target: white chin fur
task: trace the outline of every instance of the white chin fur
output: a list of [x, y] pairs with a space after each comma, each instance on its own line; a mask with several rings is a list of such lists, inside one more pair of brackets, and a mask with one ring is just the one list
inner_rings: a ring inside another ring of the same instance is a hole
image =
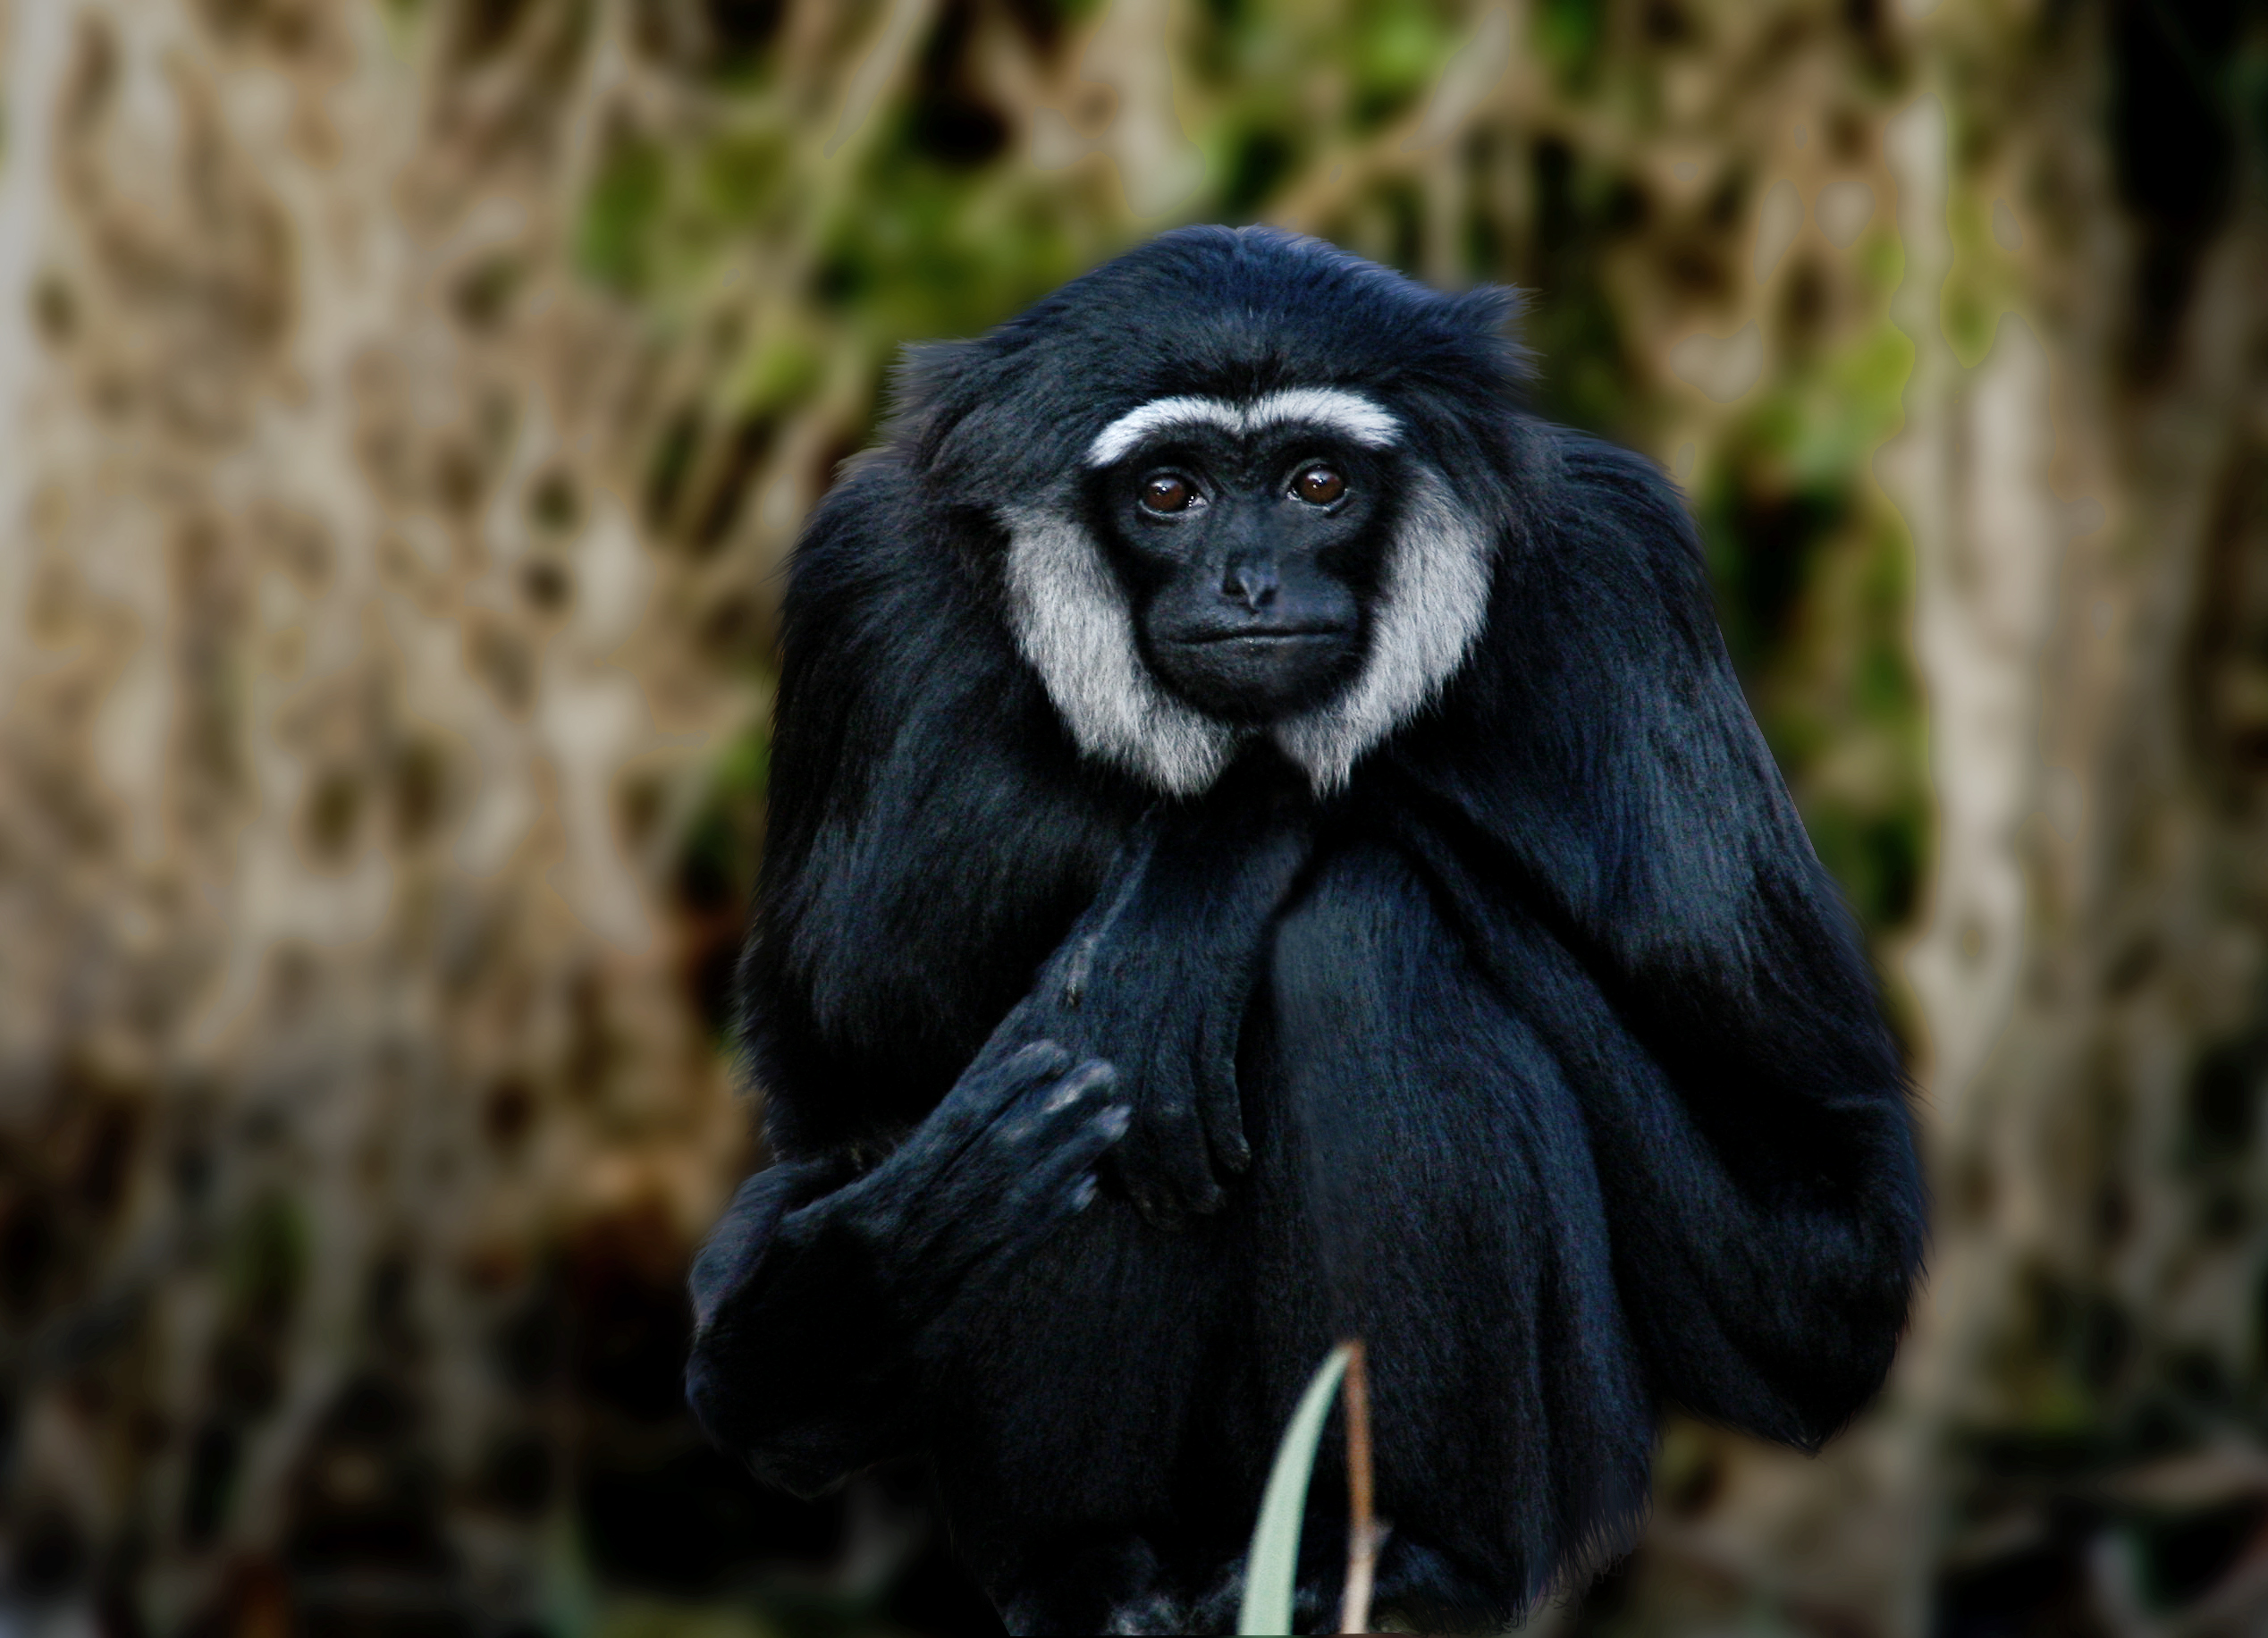
[[[1209, 788], [1251, 731], [1210, 718], [1160, 688], [1140, 658], [1126, 595], [1100, 548], [1083, 527], [1054, 508], [1010, 509], [1002, 518], [1010, 533], [1007, 578], [1016, 641], [1083, 753], [1117, 765], [1168, 794], [1190, 797]], [[1440, 478], [1424, 472], [1398, 535], [1373, 612], [1368, 654], [1357, 680], [1328, 704], [1275, 726], [1272, 738], [1321, 796], [1345, 784], [1356, 761], [1426, 705], [1463, 663], [1486, 621], [1491, 571], [1489, 542], [1452, 501]]]

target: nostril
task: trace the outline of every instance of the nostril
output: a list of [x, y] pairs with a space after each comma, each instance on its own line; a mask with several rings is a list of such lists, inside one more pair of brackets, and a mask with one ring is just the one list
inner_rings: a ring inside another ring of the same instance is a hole
[[1223, 586], [1224, 595], [1242, 604], [1248, 612], [1256, 612], [1274, 600], [1277, 587], [1275, 575], [1265, 568], [1251, 565], [1237, 565], [1227, 570]]

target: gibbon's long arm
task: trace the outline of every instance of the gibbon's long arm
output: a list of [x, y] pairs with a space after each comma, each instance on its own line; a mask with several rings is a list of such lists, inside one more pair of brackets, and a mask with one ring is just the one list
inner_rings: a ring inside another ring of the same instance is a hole
[[987, 1050], [996, 1051], [1022, 1040], [1050, 1039], [1111, 1062], [1135, 1117], [1126, 1140], [1113, 1152], [1106, 1169], [1150, 1222], [1170, 1229], [1225, 1205], [1227, 1184], [1250, 1164], [1236, 1068], [1240, 1037], [1272, 922], [1312, 857], [1314, 813], [1303, 784], [1287, 771], [1239, 766], [1202, 797], [1188, 803], [1160, 803], [1138, 823], [1095, 900]]
[[864, 1465], [915, 1448], [922, 1435], [910, 1388], [923, 1340], [972, 1279], [989, 1266], [1011, 1264], [1093, 1200], [1095, 1161], [1127, 1128], [1109, 1068], [1043, 1043], [984, 1052], [928, 1119], [877, 1168], [857, 1176], [846, 1160], [779, 1163], [746, 1180], [697, 1260], [691, 1279], [696, 1330], [687, 1370], [687, 1398], [712, 1440], [767, 1480], [802, 1495], [818, 1494]]
[[[1815, 856], [1741, 698], [1712, 616], [1698, 542], [1679, 501], [1648, 461], [1564, 433], [1532, 538], [1498, 578], [1489, 643], [1456, 688], [1442, 723], [1412, 735], [1374, 796], [1438, 882], [1471, 948], [1551, 1046], [1581, 1095], [1615, 1227], [1614, 1258], [1626, 1307], [1661, 1389], [1697, 1411], [1807, 1448], [1821, 1444], [1877, 1389], [1893, 1351], [1927, 1229], [1904, 1077], [1848, 910]], [[1490, 744], [1491, 757], [1454, 755], [1438, 735], [1453, 724], [1455, 745]]]
[[1147, 798], [1082, 769], [1068, 739], [957, 556], [953, 521], [927, 513], [902, 462], [886, 457], [868, 460], [821, 502], [795, 552], [782, 607], [783, 660], [771, 752], [768, 821], [753, 934], [740, 973], [740, 1040], [755, 1082], [764, 1088], [766, 1132], [776, 1155], [804, 1160], [851, 1143], [881, 1146], [920, 1121], [955, 1083], [1098, 889]]
[[[1096, 898], [945, 1099], [871, 1170], [850, 1143], [813, 1158], [781, 1161], [746, 1182], [697, 1261], [691, 1280], [696, 1325], [687, 1395], [712, 1440], [784, 1489], [814, 1494], [861, 1467], [918, 1446], [912, 1364], [969, 1288], [1018, 1260], [1092, 1201], [1094, 1164], [1124, 1138], [1146, 1137], [1150, 1149], [1112, 1169], [1144, 1215], [1177, 1222], [1185, 1201], [1215, 1211], [1225, 1197], [1206, 1160], [1234, 1174], [1249, 1164], [1236, 1075], [1237, 1042], [1268, 924], [1310, 857], [1304, 802], [1236, 786], [1212, 806], [1148, 815], [1129, 837]], [[1093, 1054], [1107, 1047], [1125, 1068]]]

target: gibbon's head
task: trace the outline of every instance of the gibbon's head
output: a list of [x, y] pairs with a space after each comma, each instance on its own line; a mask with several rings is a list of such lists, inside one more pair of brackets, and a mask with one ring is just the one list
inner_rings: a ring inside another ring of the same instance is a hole
[[1356, 760], [1424, 707], [1463, 663], [1485, 622], [1498, 542], [1515, 511], [1525, 355], [1503, 334], [1515, 299], [1499, 288], [1448, 297], [1319, 241], [1266, 229], [1188, 228], [1167, 234], [1056, 291], [987, 337], [909, 350], [892, 440], [933, 501], [989, 519], [1003, 546], [999, 572], [1014, 638], [1082, 749], [1172, 795], [1204, 790], [1248, 738], [1269, 735], [1321, 793], [1345, 783]]

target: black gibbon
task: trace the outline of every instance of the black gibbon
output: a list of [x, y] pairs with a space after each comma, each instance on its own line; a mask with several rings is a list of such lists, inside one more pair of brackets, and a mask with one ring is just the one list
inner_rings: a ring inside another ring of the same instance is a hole
[[[925, 1468], [958, 1553], [1017, 1632], [1196, 1631], [1232, 1623], [1258, 1499], [1291, 1405], [1336, 1338], [1367, 1339], [1383, 1549], [1378, 1604], [1423, 1629], [1502, 1623], [1628, 1546], [1642, 1516], [1661, 1404], [1810, 1449], [1841, 1428], [1884, 1380], [1923, 1251], [1926, 1213], [1902, 1070], [1851, 917], [1812, 850], [1726, 661], [1692, 524], [1652, 463], [1529, 414], [1504, 291], [1444, 295], [1320, 242], [1264, 229], [1174, 232], [1069, 284], [982, 339], [912, 350], [886, 443], [854, 464], [809, 520], [787, 587], [766, 849], [743, 978], [743, 1036], [774, 1161], [744, 1186], [696, 1267], [690, 1398], [712, 1438], [768, 1480], [807, 1494], [893, 1458]], [[1301, 1619], [1334, 1608], [1345, 1500], [1327, 1459], [1312, 1488]]]

